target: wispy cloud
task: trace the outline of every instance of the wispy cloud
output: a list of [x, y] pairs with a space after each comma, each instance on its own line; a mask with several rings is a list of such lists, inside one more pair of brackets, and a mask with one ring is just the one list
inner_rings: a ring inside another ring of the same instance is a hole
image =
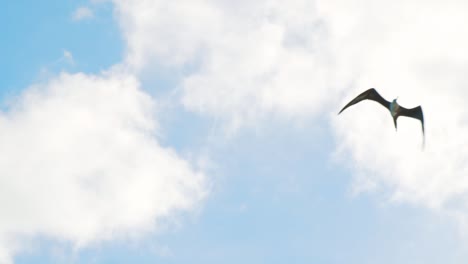
[[[163, 1], [142, 1], [136, 6], [133, 1], [120, 0], [115, 2], [128, 47], [126, 62], [137, 70], [157, 62], [170, 67], [196, 64], [195, 68], [182, 79], [182, 102], [188, 109], [226, 120], [230, 126], [237, 127], [271, 114], [290, 116], [314, 115], [336, 92], [336, 87], [345, 85], [348, 79], [339, 78], [342, 74], [328, 65], [333, 63], [327, 44], [327, 28], [318, 14], [315, 5], [309, 1], [290, 1], [286, 6], [274, 1], [237, 2], [235, 3], [202, 1], [184, 2], [184, 8], [176, 1], [168, 3]], [[150, 17], [141, 14], [159, 14]]]
[[80, 20], [90, 19], [94, 17], [94, 14], [92, 10], [88, 7], [79, 7], [74, 11], [72, 15], [72, 19], [76, 21], [82, 21]]
[[69, 64], [73, 65], [75, 62], [73, 56], [71, 52], [67, 50], [63, 50], [63, 53], [61, 61], [62, 60], [63, 60]]

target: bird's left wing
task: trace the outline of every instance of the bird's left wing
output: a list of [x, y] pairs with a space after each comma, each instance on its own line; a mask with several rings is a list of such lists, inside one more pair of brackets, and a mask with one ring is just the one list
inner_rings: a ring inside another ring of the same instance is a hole
[[400, 106], [400, 108], [399, 115], [414, 118], [420, 120], [422, 127], [422, 131], [424, 136], [424, 121], [423, 112], [421, 106], [419, 106], [409, 109], [405, 108]]

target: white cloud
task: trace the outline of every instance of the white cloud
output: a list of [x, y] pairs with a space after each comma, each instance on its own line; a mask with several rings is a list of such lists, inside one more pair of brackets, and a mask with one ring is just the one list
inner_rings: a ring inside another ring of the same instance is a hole
[[73, 65], [75, 63], [74, 60], [73, 55], [70, 51], [66, 50], [63, 50], [62, 60], [68, 63], [69, 64]]
[[[375, 85], [379, 87], [382, 94], [391, 99], [400, 96], [399, 103], [409, 108], [421, 104], [425, 115], [427, 137], [425, 151], [420, 151], [421, 133], [418, 122], [410, 119], [400, 118], [398, 133], [394, 131], [392, 122], [388, 112], [371, 103], [355, 106], [338, 118], [333, 118], [340, 144], [352, 157], [351, 163], [360, 175], [369, 181], [390, 186], [392, 199], [409, 202], [455, 215], [459, 213], [468, 214], [468, 204], [466, 199], [468, 192], [468, 150], [468, 125], [466, 117], [468, 112], [463, 101], [468, 92], [465, 88], [468, 83], [465, 73], [467, 69], [468, 53], [465, 48], [468, 43], [467, 30], [461, 26], [468, 21], [464, 14], [468, 7], [467, 3], [456, 1], [441, 2], [396, 1], [392, 5], [365, 3], [361, 12], [347, 9], [346, 1], [324, 1], [322, 7], [333, 27], [335, 40], [346, 39], [350, 49], [341, 51], [357, 54], [361, 58], [359, 63], [355, 63], [361, 72], [354, 89], [347, 92], [343, 104], [364, 89]], [[353, 61], [345, 62], [353, 66]]]
[[[461, 1], [383, 1], [309, 0], [280, 1], [276, 0], [242, 1], [186, 0], [173, 1], [151, 0], [114, 0], [117, 15], [127, 46], [123, 66], [138, 74], [156, 64], [179, 70], [183, 75], [180, 81], [182, 102], [189, 110], [224, 120], [235, 129], [271, 114], [292, 119], [331, 111], [331, 121], [341, 153], [349, 154], [351, 167], [358, 177], [357, 189], [387, 186], [394, 200], [412, 203], [453, 215], [465, 223], [468, 216], [468, 152], [468, 113], [463, 100], [468, 95], [466, 74], [468, 57], [466, 19], [467, 4]], [[157, 127], [153, 114], [154, 101], [139, 89], [137, 80], [130, 75], [113, 72], [100, 76], [64, 74], [47, 84], [29, 88], [9, 112], [0, 114], [0, 205], [4, 211], [0, 220], [0, 261], [5, 260], [18, 248], [20, 238], [41, 235], [72, 241], [78, 246], [149, 230], [173, 211], [192, 209], [205, 194], [204, 177], [170, 149], [161, 147], [156, 139]], [[368, 87], [376, 87], [388, 100], [400, 95], [399, 101], [403, 106], [423, 105], [426, 121], [427, 138], [425, 151], [420, 151], [421, 133], [418, 121], [401, 118], [397, 134], [386, 110], [369, 102], [354, 106], [337, 118], [336, 113], [346, 101]], [[77, 20], [92, 17], [90, 8], [77, 9], [73, 16]]]
[[[147, 1], [114, 0], [127, 45], [127, 63], [138, 72], [154, 63], [180, 69], [191, 68], [181, 79], [182, 102], [188, 109], [225, 120], [235, 128], [272, 114], [294, 118], [332, 111], [330, 115], [340, 149], [351, 156], [350, 163], [365, 188], [378, 185], [389, 187], [393, 199], [417, 204], [455, 215], [467, 215], [468, 171], [468, 115], [463, 98], [467, 98], [468, 29], [464, 26], [468, 21], [466, 14], [468, 4], [462, 1], [374, 1], [318, 0], [314, 2], [301, 0], [285, 2], [272, 0], [254, 1]], [[401, 118], [399, 122], [399, 132], [395, 133], [391, 119], [386, 110], [370, 103], [363, 103], [348, 110], [337, 118], [336, 113], [346, 101], [369, 87], [376, 87], [388, 100], [400, 96], [399, 103], [409, 107], [422, 104], [426, 119], [427, 142], [425, 151], [421, 151], [421, 130], [417, 121]]]
[[93, 12], [90, 8], [86, 7], [79, 7], [74, 11], [72, 15], [72, 19], [76, 21], [79, 21], [92, 18], [94, 17], [94, 13]]
[[140, 89], [138, 81], [130, 75], [113, 71], [99, 76], [80, 74], [63, 74], [45, 84], [31, 86], [11, 106], [10, 111], [0, 113], [0, 206], [2, 213], [0, 220], [0, 263], [7, 263], [15, 252], [21, 249], [23, 239], [40, 236], [71, 242], [78, 248], [105, 240], [138, 236], [154, 230], [163, 221], [168, 221], [175, 212], [191, 210], [197, 206], [206, 193], [205, 177], [171, 149], [160, 145], [157, 138], [158, 127], [155, 101]]
[[289, 2], [285, 5], [277, 1], [177, 1], [140, 1], [116, 0], [117, 13], [127, 42], [127, 62], [137, 71], [156, 63], [171, 67], [183, 67], [196, 63], [194, 70], [185, 76], [181, 82], [184, 105], [189, 109], [227, 120], [231, 126], [237, 127], [249, 120], [253, 121], [271, 113], [290, 116], [313, 114], [334, 95], [340, 85], [344, 84], [339, 77], [345, 73], [332, 66], [333, 62], [327, 46], [327, 30], [322, 20], [318, 17], [315, 6], [312, 2], [299, 0]]

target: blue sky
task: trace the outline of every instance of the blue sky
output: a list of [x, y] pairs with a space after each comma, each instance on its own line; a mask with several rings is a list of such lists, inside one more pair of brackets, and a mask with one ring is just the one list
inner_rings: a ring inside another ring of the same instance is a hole
[[[370, 5], [357, 11], [317, 2], [297, 1], [291, 4], [266, 1], [232, 4], [204, 1], [180, 2], [164, 5], [165, 1], [119, 1], [68, 1], [4, 1], [0, 14], [2, 38], [0, 97], [4, 100], [2, 118], [4, 156], [14, 151], [14, 158], [0, 160], [4, 167], [1, 182], [12, 187], [11, 196], [2, 196], [3, 204], [17, 203], [16, 210], [6, 208], [2, 214], [10, 220], [0, 221], [0, 254], [10, 255], [14, 263], [239, 263], [462, 263], [467, 260], [465, 189], [463, 177], [468, 170], [464, 151], [454, 151], [458, 143], [445, 140], [446, 133], [432, 124], [439, 120], [454, 131], [453, 139], [466, 144], [464, 112], [460, 112], [461, 118], [445, 119], [430, 109], [441, 105], [434, 98], [440, 95], [455, 98], [463, 95], [465, 53], [430, 57], [401, 44], [400, 38], [417, 33], [421, 42], [427, 41], [424, 27], [404, 16], [413, 6], [399, 3], [392, 16], [368, 18], [368, 12], [387, 8]], [[356, 109], [357, 120], [352, 120], [352, 112], [336, 116], [344, 101], [370, 86], [381, 85], [385, 96], [400, 96], [401, 103], [417, 103], [419, 88], [394, 88], [395, 79], [420, 86], [430, 82], [435, 85], [451, 77], [455, 88], [443, 91], [430, 87], [422, 98], [428, 118], [428, 149], [420, 155], [418, 145], [410, 142], [420, 136], [417, 124], [403, 121], [399, 127], [408, 125], [395, 135], [390, 118], [384, 119], [371, 103]], [[134, 180], [153, 187], [146, 196], [119, 199], [118, 195], [139, 193], [138, 189], [129, 189]], [[99, 131], [126, 131], [118, 138], [105, 143], [120, 155], [114, 156], [94, 144], [113, 137]], [[125, 121], [112, 123], [97, 132], [83, 132], [72, 122], [99, 127], [115, 116]], [[358, 46], [364, 41], [375, 55], [356, 62], [353, 56], [364, 53]], [[43, 147], [55, 144], [66, 146], [65, 158], [54, 159], [54, 150]], [[21, 144], [17, 133], [31, 139], [31, 149], [10, 147]], [[384, 69], [374, 70], [374, 58], [379, 56], [390, 64]], [[410, 60], [393, 62], [393, 46]], [[91, 15], [77, 20], [75, 13], [80, 6], [88, 9]], [[317, 20], [302, 19], [299, 10], [309, 8]], [[23, 194], [23, 180], [32, 182], [33, 195]], [[24, 130], [36, 124], [33, 117], [46, 121], [43, 129]], [[55, 195], [36, 203], [27, 201], [44, 196], [50, 188]], [[90, 108], [89, 122], [74, 109]], [[128, 150], [135, 158], [134, 163], [121, 163]], [[362, 26], [367, 19], [378, 19], [375, 28]], [[398, 157], [398, 146], [414, 156]], [[75, 196], [59, 196], [62, 185]], [[398, 21], [402, 16], [410, 26], [404, 31]], [[75, 221], [65, 223], [56, 217], [67, 219], [70, 210]], [[401, 69], [390, 78], [383, 74], [389, 70]], [[156, 129], [147, 128], [150, 118], [155, 118]], [[379, 42], [378, 38], [389, 39], [390, 48]], [[86, 202], [96, 195], [96, 208]], [[349, 47], [340, 46], [343, 37], [349, 41]], [[442, 17], [449, 29], [455, 23]], [[25, 172], [17, 166], [24, 166], [37, 173]], [[75, 139], [84, 147], [73, 149]], [[64, 208], [54, 202], [63, 197]], [[368, 129], [371, 122], [383, 128]], [[82, 153], [91, 153], [89, 160], [81, 157]], [[136, 218], [125, 217], [134, 209]], [[407, 65], [420, 65], [417, 69], [406, 69]], [[191, 180], [199, 174], [203, 174], [203, 180]], [[51, 137], [33, 135], [51, 132]], [[22, 217], [33, 216], [23, 225]], [[253, 25], [242, 25], [253, 17]], [[19, 228], [7, 221], [22, 223]], [[146, 175], [156, 175], [153, 183]], [[450, 75], [443, 68], [455, 69]], [[96, 165], [91, 159], [105, 161]]]
[[[103, 14], [91, 22], [75, 23], [71, 18], [71, 13], [80, 5], [80, 1], [52, 1], [47, 4], [24, 1], [4, 1], [2, 11], [2, 31], [8, 41], [3, 41], [1, 45], [4, 52], [4, 60], [10, 63], [2, 63], [2, 72], [7, 72], [2, 80], [2, 87], [19, 90], [29, 85], [40, 78], [41, 69], [46, 69], [52, 72], [67, 70], [89, 72], [97, 72], [119, 61], [123, 51], [123, 46], [118, 28], [111, 16], [111, 7], [104, 5], [98, 10], [98, 14]], [[64, 49], [72, 52], [76, 60], [76, 65], [69, 65], [61, 60]], [[57, 12], [51, 12], [50, 7], [51, 3], [57, 8]], [[83, 36], [88, 40], [84, 41]]]

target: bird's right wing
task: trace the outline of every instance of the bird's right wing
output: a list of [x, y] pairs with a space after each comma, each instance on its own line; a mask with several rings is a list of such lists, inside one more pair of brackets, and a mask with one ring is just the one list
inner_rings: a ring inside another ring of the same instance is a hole
[[339, 114], [345, 110], [347, 108], [361, 101], [366, 99], [375, 101], [379, 103], [383, 106], [388, 109], [390, 108], [390, 102], [389, 102], [382, 97], [374, 88], [371, 88], [364, 92], [359, 95], [351, 101], [346, 105], [343, 108], [339, 113]]

